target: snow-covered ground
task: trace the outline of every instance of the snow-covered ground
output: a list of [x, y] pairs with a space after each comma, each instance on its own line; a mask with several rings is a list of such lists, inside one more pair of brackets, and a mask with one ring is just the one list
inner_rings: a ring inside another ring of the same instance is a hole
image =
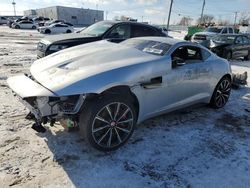
[[[11, 187], [49, 187], [53, 188], [74, 187], [97, 187], [104, 188], [117, 187], [121, 188], [129, 187], [133, 188], [144, 187], [186, 187], [191, 188], [199, 187], [242, 188], [250, 186], [250, 86], [243, 87], [238, 90], [233, 90], [229, 102], [223, 109], [215, 110], [205, 106], [186, 109], [145, 121], [138, 126], [128, 144], [113, 153], [106, 153], [90, 150], [86, 147], [84, 142], [77, 133], [65, 132], [59, 124], [54, 127], [45, 126], [49, 130], [44, 134], [36, 133], [31, 128], [32, 122], [24, 119], [27, 111], [13, 96], [6, 83], [7, 77], [27, 71], [31, 64], [36, 58], [36, 43], [44, 36], [35, 31], [10, 29], [1, 25], [0, 30], [0, 188]], [[250, 62], [234, 61], [232, 65], [233, 71], [242, 73], [246, 70], [250, 76]], [[170, 33], [181, 39], [181, 33]]]

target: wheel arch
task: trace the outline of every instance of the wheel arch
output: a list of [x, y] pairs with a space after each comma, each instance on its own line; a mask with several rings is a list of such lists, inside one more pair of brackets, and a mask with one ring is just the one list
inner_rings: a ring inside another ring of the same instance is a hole
[[114, 86], [105, 90], [98, 95], [124, 95], [125, 98], [128, 94], [129, 95], [131, 96], [133, 101], [132, 102], [135, 108], [137, 115], [137, 119], [139, 114], [140, 108], [140, 106], [139, 101], [136, 95], [132, 92], [130, 87], [126, 85], [117, 85], [119, 86]]

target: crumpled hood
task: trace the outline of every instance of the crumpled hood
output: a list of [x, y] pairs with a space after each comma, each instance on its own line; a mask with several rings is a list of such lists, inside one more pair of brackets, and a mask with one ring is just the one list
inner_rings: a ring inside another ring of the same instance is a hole
[[161, 56], [151, 55], [133, 48], [128, 47], [120, 44], [116, 44], [106, 41], [100, 41], [96, 42], [90, 43], [63, 50], [58, 52], [41, 59], [35, 61], [30, 70], [33, 77], [41, 84], [45, 87], [55, 92], [81, 80], [109, 71], [116, 69], [149, 61], [152, 61], [161, 58]]

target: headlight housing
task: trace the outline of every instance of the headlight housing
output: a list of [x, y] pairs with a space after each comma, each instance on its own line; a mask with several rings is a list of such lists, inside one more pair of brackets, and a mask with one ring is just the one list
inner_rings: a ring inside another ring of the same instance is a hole
[[59, 51], [64, 49], [68, 47], [67, 45], [51, 45], [49, 49], [51, 51]]

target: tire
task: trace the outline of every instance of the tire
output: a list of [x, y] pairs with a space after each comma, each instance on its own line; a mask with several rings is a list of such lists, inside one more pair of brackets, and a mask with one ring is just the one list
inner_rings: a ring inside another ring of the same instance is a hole
[[96, 149], [102, 151], [112, 151], [117, 149], [126, 143], [133, 133], [137, 118], [135, 108], [132, 102], [132, 97], [127, 97], [116, 95], [107, 95], [100, 98], [95, 98], [95, 100], [87, 101], [80, 115], [79, 124], [80, 133], [84, 138], [87, 144]]
[[20, 29], [20, 27], [21, 26], [17, 25], [16, 24], [15, 29]]
[[211, 107], [217, 109], [221, 108], [225, 106], [230, 96], [232, 84], [231, 79], [226, 76], [222, 78], [217, 85], [213, 93], [210, 103]]
[[66, 33], [71, 33], [71, 30], [67, 30]]
[[50, 34], [51, 32], [51, 30], [47, 29], [46, 29], [44, 33], [46, 34]]
[[36, 26], [32, 26], [32, 29], [36, 29]]
[[248, 54], [245, 58], [244, 56], [244, 60], [247, 60], [245, 61], [250, 60], [250, 51], [248, 51]]

